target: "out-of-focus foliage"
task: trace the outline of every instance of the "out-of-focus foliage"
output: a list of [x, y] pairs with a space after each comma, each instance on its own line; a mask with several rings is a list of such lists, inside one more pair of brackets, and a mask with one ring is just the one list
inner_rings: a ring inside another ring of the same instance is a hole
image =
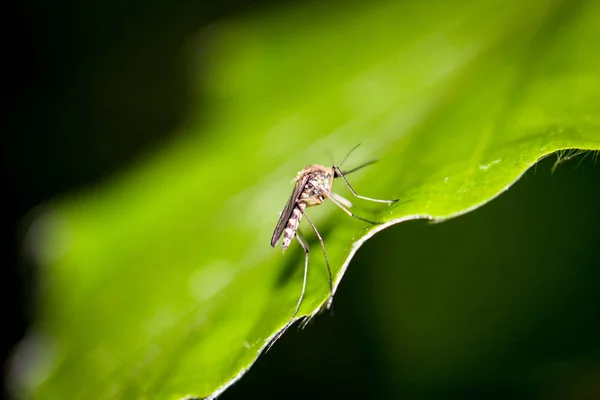
[[[355, 189], [364, 195], [381, 198], [401, 197], [401, 203], [388, 207], [354, 201], [358, 214], [392, 223], [415, 218], [445, 219], [472, 210], [503, 192], [542, 156], [564, 148], [600, 149], [600, 56], [596, 49], [600, 38], [600, 4], [596, 2], [523, 1], [513, 2], [482, 1], [314, 3], [223, 21], [198, 34], [190, 48], [202, 61], [197, 84], [209, 99], [210, 107], [184, 129], [190, 134], [110, 182], [44, 205], [29, 232], [25, 248], [38, 259], [41, 277], [37, 322], [15, 363], [20, 381], [15, 390], [41, 398], [178, 398], [190, 394], [205, 397], [224, 387], [250, 367], [269, 339], [288, 321], [299, 294], [304, 255], [296, 244], [284, 255], [268, 246], [270, 234], [291, 189], [288, 181], [307, 163], [330, 163], [328, 151], [338, 160], [357, 143], [364, 144], [346, 163], [346, 168], [377, 157], [381, 162], [350, 176]], [[357, 246], [378, 230], [352, 219], [329, 204], [311, 211], [324, 237], [337, 283]], [[306, 229], [312, 249], [308, 288], [300, 315], [312, 314], [328, 296], [327, 272], [316, 241]], [[27, 354], [34, 353], [36, 362], [27, 363]], [[337, 187], [348, 198], [347, 190]]]

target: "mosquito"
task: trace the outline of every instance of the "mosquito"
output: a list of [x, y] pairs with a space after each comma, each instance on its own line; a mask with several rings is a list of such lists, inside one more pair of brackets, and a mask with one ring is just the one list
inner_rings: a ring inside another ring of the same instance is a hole
[[302, 289], [296, 307], [288, 325], [292, 323], [297, 314], [302, 303], [305, 292], [307, 280], [309, 256], [309, 249], [307, 243], [296, 233], [303, 215], [314, 231], [320, 243], [324, 256], [329, 276], [329, 283], [330, 295], [325, 307], [326, 310], [331, 307], [333, 299], [333, 278], [323, 239], [316, 227], [306, 212], [305, 208], [322, 204], [326, 199], [330, 199], [334, 204], [350, 216], [373, 225], [381, 224], [364, 218], [352, 213], [349, 209], [352, 205], [348, 200], [332, 192], [332, 188], [335, 178], [341, 178], [352, 194], [357, 198], [374, 202], [392, 204], [400, 199], [385, 200], [370, 198], [358, 194], [352, 187], [345, 176], [377, 161], [371, 161], [363, 164], [349, 171], [343, 172], [340, 167], [348, 157], [358, 146], [358, 144], [347, 154], [339, 166], [335, 164], [329, 168], [322, 165], [314, 164], [307, 166], [299, 172], [294, 180], [294, 188], [288, 201], [279, 218], [271, 240], [271, 246], [275, 247], [282, 236], [282, 249], [284, 253], [295, 237], [302, 247], [305, 253], [305, 262]]

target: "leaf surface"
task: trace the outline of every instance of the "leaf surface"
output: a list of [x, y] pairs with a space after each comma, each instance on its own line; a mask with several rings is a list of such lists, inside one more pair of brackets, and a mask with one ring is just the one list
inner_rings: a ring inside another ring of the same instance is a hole
[[[600, 6], [599, 2], [506, 1], [484, 1], [341, 3], [299, 5], [223, 21], [200, 34], [194, 46], [206, 64], [197, 81], [209, 103], [176, 142], [107, 182], [48, 203], [30, 228], [25, 245], [40, 265], [40, 300], [33, 332], [21, 347], [20, 355], [32, 351], [38, 357], [19, 374], [18, 389], [39, 398], [133, 398], [154, 399], [215, 396], [241, 376], [290, 318], [300, 292], [304, 255], [295, 242], [285, 254], [267, 244], [292, 187], [289, 182], [302, 167], [312, 163], [331, 164], [330, 151], [338, 162], [358, 143], [363, 144], [343, 165], [347, 169], [375, 158], [379, 163], [347, 176], [357, 192], [368, 197], [402, 199], [391, 207], [354, 199], [338, 179], [333, 189], [353, 202], [356, 214], [386, 222], [374, 227], [351, 218], [329, 203], [308, 211], [324, 237], [337, 288], [351, 259], [363, 242], [388, 225], [415, 218], [442, 220], [476, 209], [505, 191], [540, 158], [564, 148], [600, 150]], [[300, 227], [311, 247], [308, 286], [299, 316], [310, 315], [320, 308], [328, 296], [327, 273], [319, 245], [307, 224]]]

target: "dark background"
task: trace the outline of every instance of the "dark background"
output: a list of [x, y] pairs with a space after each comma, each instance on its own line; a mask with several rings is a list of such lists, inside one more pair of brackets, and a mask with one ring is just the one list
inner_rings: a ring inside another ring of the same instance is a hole
[[[223, 398], [517, 398], [600, 398], [600, 285], [599, 238], [600, 170], [592, 153], [566, 162], [550, 173], [555, 157], [546, 159], [505, 194], [479, 210], [438, 225], [416, 220], [387, 229], [368, 242], [353, 260], [336, 297], [334, 317], [322, 316], [301, 333], [291, 329]], [[194, 98], [181, 49], [188, 37], [220, 17], [275, 6], [275, 1], [153, 1], [139, 2], [96, 1], [80, 3], [22, 1], [5, 10], [4, 56], [6, 106], [2, 139], [2, 180], [5, 186], [2, 219], [3, 360], [28, 328], [36, 270], [19, 257], [20, 222], [36, 205], [51, 197], [103, 180], [152, 148], [158, 148], [185, 118]]]
[[600, 399], [600, 242], [599, 238], [600, 170], [589, 154], [558, 166], [555, 173], [550, 173], [557, 157], [548, 157], [531, 170], [507, 192], [475, 212], [438, 224], [421, 221], [409, 221], [384, 230], [363, 246], [351, 263], [335, 298], [335, 317], [321, 316], [303, 331], [292, 329], [265, 355], [260, 358], [244, 379], [223, 395], [223, 399], [243, 398], [250, 394], [259, 398], [392, 398], [417, 399]]

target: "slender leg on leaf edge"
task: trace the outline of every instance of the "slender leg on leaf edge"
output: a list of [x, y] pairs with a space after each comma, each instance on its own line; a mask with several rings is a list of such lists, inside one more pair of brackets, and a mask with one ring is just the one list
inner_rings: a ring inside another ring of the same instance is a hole
[[295, 236], [301, 245], [305, 253], [305, 262], [303, 278], [303, 282], [300, 296], [297, 303], [295, 310], [291, 317], [289, 321], [275, 337], [271, 341], [267, 346], [266, 351], [269, 351], [272, 346], [287, 330], [294, 322], [294, 319], [296, 316], [302, 303], [306, 288], [308, 270], [309, 254], [309, 249], [305, 242], [300, 238], [296, 232]]
[[378, 225], [382, 223], [383, 222], [379, 222], [366, 219], [359, 216], [353, 213], [332, 196], [327, 196], [328, 200], [329, 199], [337, 206], [350, 216], [373, 225]]
[[336, 166], [334, 166], [336, 174], [336, 176], [338, 176], [342, 178], [346, 185], [354, 196], [358, 198], [366, 200], [375, 202], [391, 204], [395, 203], [399, 201], [399, 199], [390, 200], [386, 200], [378, 199], [371, 198], [357, 194], [352, 187], [345, 177], [344, 173]]

